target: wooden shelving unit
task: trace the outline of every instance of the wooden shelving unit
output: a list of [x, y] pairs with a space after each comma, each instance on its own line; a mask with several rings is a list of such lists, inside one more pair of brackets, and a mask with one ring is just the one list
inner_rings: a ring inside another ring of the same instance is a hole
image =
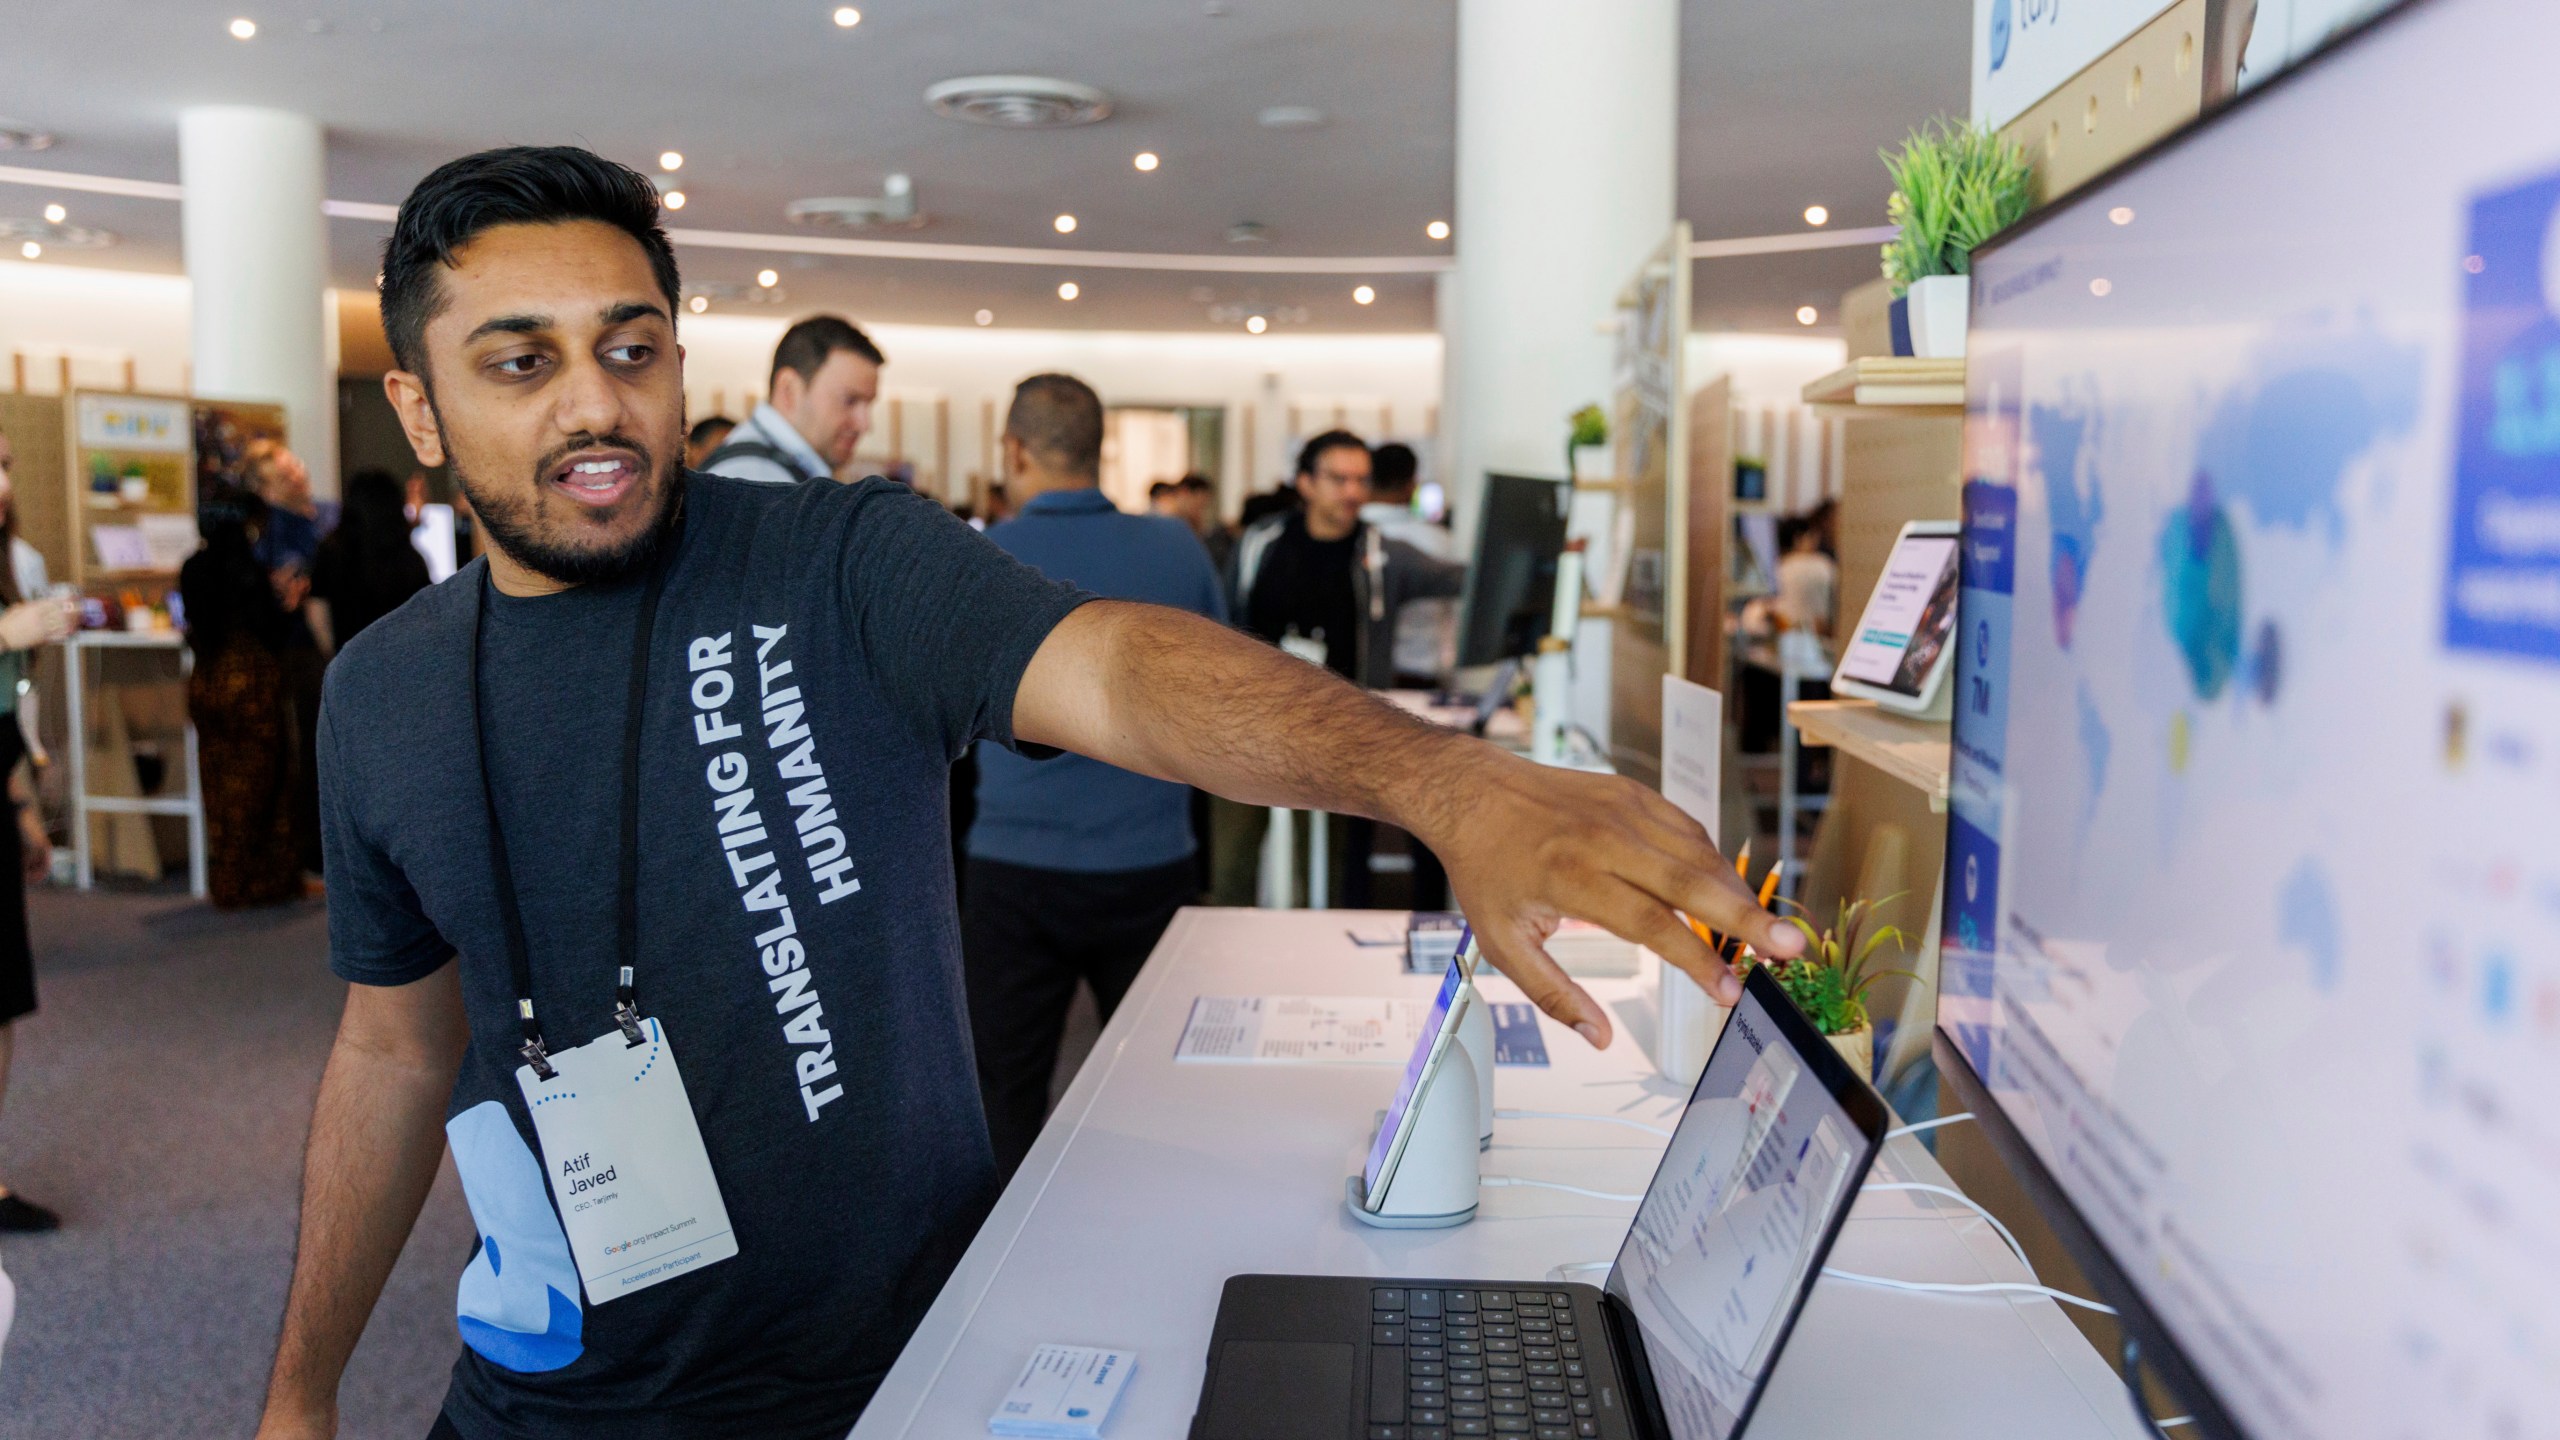
[[1915, 414], [1962, 412], [1966, 371], [1964, 359], [1928, 359], [1893, 357], [1863, 357], [1802, 387], [1805, 403], [1820, 406], [1888, 407]]
[[1924, 792], [1933, 812], [1943, 812], [1947, 803], [1951, 753], [1950, 726], [1945, 722], [1925, 722], [1882, 709], [1869, 700], [1807, 700], [1789, 705], [1788, 715], [1805, 744], [1830, 746]]

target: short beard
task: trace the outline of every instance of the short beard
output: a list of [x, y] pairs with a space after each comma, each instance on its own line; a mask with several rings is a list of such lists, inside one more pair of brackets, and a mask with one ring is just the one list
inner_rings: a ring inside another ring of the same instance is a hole
[[[656, 560], [673, 529], [683, 486], [681, 470], [663, 471], [650, 448], [619, 432], [595, 437], [576, 437], [541, 460], [534, 468], [535, 492], [529, 500], [513, 490], [484, 486], [464, 470], [455, 456], [451, 473], [469, 501], [490, 542], [516, 562], [560, 585], [579, 586], [612, 583], [643, 572]], [[602, 446], [626, 449], [639, 456], [654, 496], [655, 512], [629, 539], [601, 547], [563, 544], [538, 534], [533, 516], [541, 501], [541, 477], [570, 452]]]

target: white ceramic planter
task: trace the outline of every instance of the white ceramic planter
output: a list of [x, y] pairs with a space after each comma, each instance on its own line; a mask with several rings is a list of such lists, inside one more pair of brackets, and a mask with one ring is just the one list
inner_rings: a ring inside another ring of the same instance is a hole
[[1932, 276], [1912, 282], [1906, 294], [1909, 332], [1914, 356], [1924, 358], [1964, 358], [1969, 311], [1970, 276]]
[[1614, 478], [1615, 455], [1613, 446], [1604, 443], [1600, 445], [1577, 446], [1572, 448], [1573, 479], [1578, 483], [1606, 482]]

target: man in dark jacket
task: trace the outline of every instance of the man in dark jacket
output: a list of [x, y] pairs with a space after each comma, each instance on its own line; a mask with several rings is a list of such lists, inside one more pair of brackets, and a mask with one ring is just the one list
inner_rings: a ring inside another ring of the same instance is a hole
[[[1253, 525], [1236, 545], [1233, 611], [1246, 630], [1371, 689], [1389, 688], [1395, 681], [1395, 635], [1398, 613], [1408, 601], [1460, 595], [1466, 574], [1464, 564], [1438, 560], [1362, 521], [1359, 511], [1369, 499], [1372, 457], [1368, 446], [1349, 431], [1331, 430], [1313, 437], [1301, 448], [1294, 481], [1301, 505]], [[1231, 814], [1217, 828], [1217, 899], [1249, 904], [1242, 892], [1250, 882], [1250, 859], [1239, 856], [1259, 848], [1261, 821]], [[1352, 817], [1331, 822], [1339, 838], [1338, 903], [1363, 908], [1370, 902], [1369, 857], [1375, 845], [1375, 823]]]

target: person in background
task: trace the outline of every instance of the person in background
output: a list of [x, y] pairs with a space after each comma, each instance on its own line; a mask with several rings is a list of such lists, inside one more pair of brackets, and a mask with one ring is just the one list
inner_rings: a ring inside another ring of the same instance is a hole
[[870, 424], [885, 356], [861, 329], [837, 315], [817, 315], [792, 325], [777, 344], [768, 386], [769, 397], [698, 467], [709, 473], [777, 484], [832, 478], [850, 462]]
[[715, 415], [696, 422], [688, 432], [685, 444], [685, 464], [688, 469], [701, 469], [713, 454], [717, 453], [737, 426], [737, 422], [724, 415]]
[[1837, 562], [1824, 550], [1822, 530], [1814, 517], [1791, 518], [1780, 524], [1781, 556], [1777, 568], [1774, 608], [1787, 628], [1807, 630], [1827, 640], [1835, 627], [1839, 573]]
[[400, 483], [387, 470], [367, 469], [350, 478], [340, 525], [323, 541], [313, 567], [310, 600], [313, 621], [330, 652], [343, 648], [354, 636], [431, 583], [426, 560], [413, 543]]
[[[981, 742], [976, 819], [967, 836], [960, 930], [977, 1074], [1000, 1179], [1018, 1167], [1043, 1124], [1065, 1017], [1079, 979], [1089, 984], [1107, 1022], [1176, 910], [1199, 896], [1188, 788], [1073, 755], [1039, 761]], [[1224, 621], [1223, 590], [1201, 547], [1177, 518], [1121, 514], [1098, 488], [1104, 409], [1092, 388], [1067, 375], [1043, 374], [1021, 382], [1012, 400], [1001, 442], [1008, 484], [1021, 505], [1014, 518], [987, 531], [989, 540], [1047, 577], [1108, 598], [1148, 601]]]
[[307, 468], [297, 455], [274, 440], [262, 439], [251, 444], [244, 467], [251, 489], [264, 506], [254, 552], [269, 575], [279, 605], [292, 622], [280, 630], [274, 641], [288, 740], [297, 755], [291, 813], [296, 845], [305, 870], [317, 874], [323, 864], [318, 803], [316, 734], [326, 658], [307, 606], [322, 531], [316, 521]]
[[293, 824], [292, 804], [299, 760], [278, 657], [293, 631], [309, 632], [283, 608], [256, 549], [268, 507], [252, 493], [236, 492], [210, 497], [199, 507], [204, 546], [182, 565], [178, 582], [188, 621], [187, 638], [195, 663], [187, 684], [189, 716], [197, 731], [204, 812], [208, 893], [217, 909], [279, 904], [301, 895], [303, 869]]
[[1185, 475], [1178, 483], [1181, 493], [1180, 516], [1189, 524], [1208, 551], [1213, 566], [1223, 576], [1232, 557], [1235, 537], [1218, 516], [1216, 487], [1208, 477], [1196, 471]]
[[[13, 1049], [15, 1021], [37, 1009], [32, 953], [26, 915], [26, 885], [42, 880], [50, 868], [51, 845], [30, 776], [21, 774], [29, 751], [15, 713], [0, 721], [0, 766], [14, 813], [12, 824], [0, 825], [0, 1101], [4, 1101]], [[42, 558], [18, 533], [11, 472], [15, 455], [5, 434], [0, 434], [0, 535], [5, 535], [11, 563], [0, 577], [0, 675], [0, 706], [14, 712], [33, 649], [66, 638], [76, 626], [76, 600], [50, 595]], [[48, 1231], [58, 1227], [59, 1217], [0, 1183], [0, 1232]]]
[[1157, 481], [1151, 485], [1149, 493], [1149, 513], [1152, 517], [1183, 519], [1182, 497], [1179, 483], [1171, 481]]
[[[1408, 445], [1392, 443], [1379, 446], [1372, 455], [1371, 500], [1358, 511], [1362, 522], [1390, 540], [1402, 542], [1434, 560], [1446, 563], [1461, 562], [1453, 532], [1420, 516], [1414, 508], [1418, 458]], [[1445, 681], [1454, 656], [1457, 601], [1452, 598], [1411, 599], [1396, 616], [1392, 652], [1395, 683], [1399, 688], [1436, 688]]]
[[[1362, 508], [1368, 501], [1373, 456], [1365, 443], [1348, 431], [1332, 430], [1313, 437], [1300, 450], [1294, 482], [1301, 506], [1263, 520], [1246, 531], [1234, 553], [1233, 609], [1243, 628], [1373, 690], [1394, 685], [1394, 627], [1407, 601], [1458, 595], [1463, 586], [1465, 566], [1434, 558], [1362, 521]], [[1365, 906], [1369, 895], [1368, 853], [1374, 841], [1374, 823], [1361, 818], [1341, 826], [1343, 843], [1334, 847], [1343, 880], [1332, 892], [1338, 904]], [[1251, 879], [1251, 866], [1259, 845], [1260, 817], [1239, 830], [1232, 819], [1218, 822], [1218, 888], [1221, 900], [1241, 894]]]

